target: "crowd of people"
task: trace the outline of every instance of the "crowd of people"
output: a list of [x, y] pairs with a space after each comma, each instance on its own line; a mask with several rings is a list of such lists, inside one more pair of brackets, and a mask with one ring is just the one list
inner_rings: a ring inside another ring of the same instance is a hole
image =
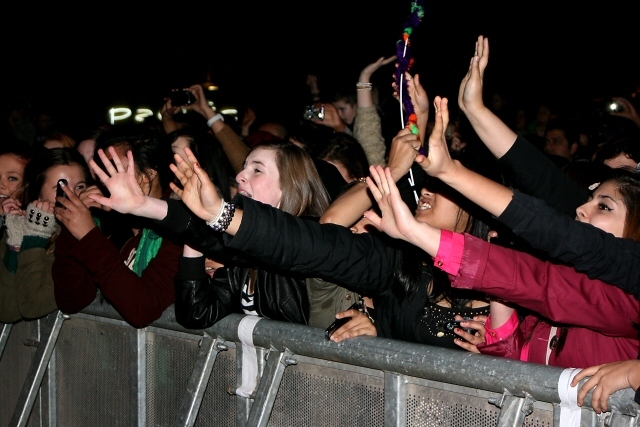
[[483, 77], [489, 61], [489, 41], [480, 35], [455, 103], [437, 95], [430, 100], [418, 75], [407, 72], [403, 82], [389, 82], [397, 100], [401, 84], [407, 84], [416, 125], [391, 132], [370, 77], [381, 69], [387, 71], [397, 57], [382, 57], [363, 68], [357, 81], [332, 94], [321, 94], [316, 76], [308, 76], [310, 113], [294, 127], [272, 118], [262, 120], [248, 106], [235, 122], [210, 105], [200, 84], [186, 88], [194, 102], [176, 106], [166, 97], [159, 120], [95, 128], [76, 138], [55, 129], [28, 125], [14, 116], [8, 122], [0, 156], [0, 259], [0, 323], [36, 319], [57, 310], [75, 314], [96, 300], [113, 306], [132, 327], [145, 328], [173, 304], [178, 322], [188, 329], [208, 328], [230, 313], [240, 313], [328, 329], [326, 337], [336, 342], [370, 335], [568, 368], [582, 368], [572, 386], [589, 377], [577, 394], [581, 406], [590, 390], [595, 412], [608, 411], [608, 397], [620, 388], [640, 388], [640, 117], [633, 97], [613, 97], [607, 112], [585, 122], [541, 104], [534, 119], [527, 120], [523, 109], [504, 110], [499, 94], [485, 93]]

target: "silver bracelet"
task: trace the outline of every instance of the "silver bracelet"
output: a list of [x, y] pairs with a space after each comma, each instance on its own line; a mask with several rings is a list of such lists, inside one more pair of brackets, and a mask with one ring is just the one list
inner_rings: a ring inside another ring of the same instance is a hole
[[213, 225], [219, 221], [223, 214], [226, 204], [227, 204], [226, 201], [222, 200], [221, 208], [220, 209], [217, 215], [211, 220], [205, 223], [208, 225], [208, 226], [213, 228]]
[[372, 90], [372, 83], [368, 82], [357, 82], [356, 85], [356, 89], [359, 90]]
[[229, 226], [233, 218], [235, 211], [235, 205], [231, 203], [227, 203], [223, 201], [223, 205], [220, 211], [216, 217], [212, 220], [206, 223], [215, 231], [220, 232], [225, 232]]

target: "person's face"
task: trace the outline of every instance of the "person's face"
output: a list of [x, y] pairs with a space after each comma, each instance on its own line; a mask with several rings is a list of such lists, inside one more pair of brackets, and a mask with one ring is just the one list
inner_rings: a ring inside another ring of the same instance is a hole
[[236, 177], [238, 184], [238, 193], [275, 207], [279, 207], [282, 199], [282, 190], [280, 186], [280, 181], [279, 172], [276, 161], [276, 151], [259, 147], [249, 153], [245, 161], [243, 170], [240, 171]]
[[83, 157], [89, 165], [89, 160], [93, 158], [93, 155], [95, 143], [95, 139], [87, 139], [81, 141], [77, 146], [77, 150]]
[[171, 144], [171, 148], [173, 153], [175, 154], [179, 154], [183, 159], [187, 160], [187, 157], [184, 151], [184, 147], [189, 147], [189, 141], [186, 137], [182, 136], [180, 136]]
[[584, 204], [577, 208], [576, 213], [576, 220], [587, 223], [612, 234], [617, 237], [622, 237], [624, 231], [627, 209], [620, 194], [616, 189], [612, 182], [605, 182], [598, 187], [594, 192], [592, 197]]
[[549, 130], [546, 134], [546, 141], [544, 149], [545, 153], [553, 155], [560, 156], [566, 158], [570, 160], [573, 154], [571, 147], [572, 147], [571, 142], [567, 139], [564, 131], [559, 129]]
[[25, 163], [14, 155], [9, 154], [0, 155], [0, 198], [8, 197], [10, 196], [15, 198], [17, 196], [14, 192], [18, 191], [22, 184], [24, 177], [24, 173]]
[[355, 119], [356, 115], [356, 106], [348, 103], [343, 100], [339, 100], [332, 103], [336, 108], [341, 119], [348, 125], [352, 125]]
[[58, 180], [62, 179], [66, 179], [68, 183], [68, 188], [72, 190], [78, 196], [87, 186], [84, 170], [79, 164], [74, 164], [70, 165], [60, 165], [54, 166], [48, 171], [42, 188], [40, 194], [40, 200], [55, 203], [56, 199], [56, 193]]
[[[418, 206], [415, 213], [415, 218], [419, 221], [430, 225], [437, 228], [458, 232], [462, 231], [466, 226], [466, 222], [465, 218], [469, 218], [467, 214], [462, 212], [460, 207], [447, 196], [430, 191], [426, 188], [422, 188]], [[459, 223], [459, 214], [464, 213], [464, 217]]]
[[637, 168], [638, 163], [633, 160], [630, 156], [625, 153], [621, 153], [614, 158], [604, 160], [603, 163], [608, 166], [612, 168], [628, 167]]
[[462, 141], [461, 135], [457, 130], [453, 130], [451, 134], [450, 150], [456, 152], [458, 152], [462, 150], [466, 147], [467, 143]]

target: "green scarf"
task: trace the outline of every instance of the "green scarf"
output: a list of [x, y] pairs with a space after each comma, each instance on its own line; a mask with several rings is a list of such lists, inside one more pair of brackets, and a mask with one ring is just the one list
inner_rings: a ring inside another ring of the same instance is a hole
[[142, 232], [142, 236], [136, 252], [136, 256], [134, 261], [133, 270], [138, 276], [141, 276], [143, 272], [151, 261], [157, 254], [162, 243], [162, 237], [161, 237], [153, 231], [145, 228]]

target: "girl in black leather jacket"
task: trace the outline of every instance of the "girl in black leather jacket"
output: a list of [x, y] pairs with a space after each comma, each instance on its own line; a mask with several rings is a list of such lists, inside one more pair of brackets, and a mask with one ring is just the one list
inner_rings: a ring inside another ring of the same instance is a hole
[[[191, 213], [179, 200], [168, 200], [180, 213], [181, 220], [161, 224], [169, 229], [180, 233], [186, 242], [178, 273], [175, 280], [176, 292], [175, 312], [177, 321], [185, 327], [195, 329], [207, 328], [231, 313], [243, 313], [308, 325], [310, 312], [305, 277], [288, 272], [281, 272], [269, 267], [262, 267], [259, 262], [235, 253], [224, 247], [220, 234], [213, 235], [206, 223]], [[237, 192], [295, 215], [318, 218], [328, 206], [329, 199], [311, 159], [305, 151], [293, 144], [285, 141], [270, 141], [255, 146], [246, 158], [244, 169], [237, 174]], [[220, 268], [206, 270], [205, 266], [213, 260], [225, 266]], [[213, 156], [198, 156], [199, 159], [221, 158], [224, 154], [221, 149]], [[214, 141], [205, 145], [219, 147], [218, 142]]]

